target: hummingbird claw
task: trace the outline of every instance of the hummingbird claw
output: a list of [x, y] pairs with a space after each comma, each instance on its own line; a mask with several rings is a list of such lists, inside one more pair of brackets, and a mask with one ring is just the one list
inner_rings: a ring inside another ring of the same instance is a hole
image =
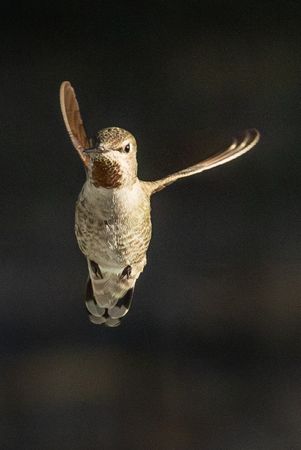
[[120, 277], [122, 279], [127, 278], [125, 279], [129, 279], [131, 274], [132, 268], [129, 264], [128, 266], [126, 266], [122, 273]]

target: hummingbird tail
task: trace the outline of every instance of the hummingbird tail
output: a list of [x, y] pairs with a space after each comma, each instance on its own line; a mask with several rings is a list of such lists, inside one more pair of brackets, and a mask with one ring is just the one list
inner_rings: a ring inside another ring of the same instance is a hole
[[99, 305], [96, 301], [93, 290], [92, 282], [90, 276], [87, 281], [86, 290], [85, 304], [89, 313], [89, 317], [90, 321], [94, 324], [100, 325], [104, 325], [110, 327], [115, 327], [120, 325], [121, 320], [128, 312], [131, 306], [134, 291], [134, 287], [128, 289], [124, 295], [115, 302], [112, 306], [104, 307]]

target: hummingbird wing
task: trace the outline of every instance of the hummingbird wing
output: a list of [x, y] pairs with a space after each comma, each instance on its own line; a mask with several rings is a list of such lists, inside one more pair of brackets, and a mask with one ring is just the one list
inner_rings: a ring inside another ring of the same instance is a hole
[[150, 194], [157, 192], [161, 190], [178, 179], [193, 175], [226, 163], [234, 159], [247, 152], [256, 145], [260, 138], [260, 133], [255, 129], [251, 129], [246, 131], [243, 138], [239, 140], [238, 139], [234, 139], [231, 145], [226, 150], [185, 169], [158, 180], [150, 182], [145, 182], [144, 186]]
[[86, 133], [80, 112], [79, 105], [76, 98], [75, 92], [69, 81], [65, 81], [61, 84], [60, 91], [60, 104], [63, 117], [66, 128], [72, 142], [80, 157], [85, 165], [87, 167], [89, 157], [83, 153], [83, 150], [90, 147], [90, 143]]

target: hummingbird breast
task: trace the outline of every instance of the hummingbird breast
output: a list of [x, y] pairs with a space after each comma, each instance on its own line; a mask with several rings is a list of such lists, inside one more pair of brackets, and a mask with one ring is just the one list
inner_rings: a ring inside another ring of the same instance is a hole
[[75, 231], [80, 249], [89, 259], [96, 262], [102, 269], [118, 272], [128, 265], [141, 272], [146, 262], [146, 252], [151, 236], [150, 199], [141, 187], [139, 180], [131, 186], [114, 189], [97, 188], [88, 180], [83, 187], [76, 204]]

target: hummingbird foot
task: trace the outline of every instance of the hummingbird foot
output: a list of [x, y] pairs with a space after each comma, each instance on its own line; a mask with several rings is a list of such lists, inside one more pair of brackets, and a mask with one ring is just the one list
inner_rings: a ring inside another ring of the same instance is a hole
[[125, 279], [129, 279], [132, 271], [132, 267], [129, 265], [125, 267], [125, 268], [122, 272], [120, 278], [122, 279], [127, 278]]
[[91, 260], [89, 260], [90, 265], [93, 271], [96, 276], [96, 277], [101, 278], [103, 278], [103, 276], [98, 264], [95, 262]]

